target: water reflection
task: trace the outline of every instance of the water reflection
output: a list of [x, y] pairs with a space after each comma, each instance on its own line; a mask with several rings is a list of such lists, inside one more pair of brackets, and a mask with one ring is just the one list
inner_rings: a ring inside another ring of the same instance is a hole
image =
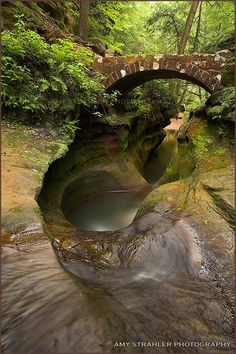
[[[26, 240], [24, 249], [21, 244], [19, 250], [5, 248], [3, 252], [4, 277], [3, 288], [3, 348], [5, 352], [87, 353], [136, 352], [157, 352], [156, 348], [113, 347], [116, 342], [179, 342], [221, 342], [232, 342], [232, 318], [227, 291], [216, 287], [214, 269], [210, 273], [201, 266], [202, 256], [196, 242], [196, 231], [185, 221], [165, 218], [154, 211], [145, 214], [129, 226], [115, 233], [106, 233], [78, 232], [75, 236], [77, 246], [67, 250], [62, 247], [60, 251], [55, 247], [60, 259], [60, 264], [49, 243], [33, 246]], [[118, 183], [108, 176], [100, 175], [96, 172], [88, 185], [86, 175], [83, 183], [76, 181], [64, 201], [64, 212], [70, 221], [82, 229], [102, 231], [119, 229], [131, 223], [140, 204], [152, 188], [137, 191], [111, 190]], [[174, 163], [181, 170], [177, 154], [177, 145], [175, 133], [169, 132], [160, 147], [153, 152], [145, 167], [146, 178], [151, 185], [173, 175], [173, 171], [166, 172]], [[76, 194], [77, 187], [82, 191], [87, 189], [91, 194], [92, 186], [102, 180], [105, 188], [110, 189], [76, 203], [81, 194]], [[54, 226], [54, 245], [57, 243], [55, 237], [62, 233], [65, 240], [71, 238], [71, 228], [66, 233], [60, 224]], [[179, 347], [174, 352], [199, 352], [202, 348]], [[171, 348], [163, 348], [162, 352], [173, 352]]]
[[[111, 177], [107, 174], [95, 172], [92, 178], [89, 174], [85, 179], [87, 184], [83, 185], [83, 180], [78, 180], [65, 191], [62, 202], [62, 207], [65, 216], [69, 222], [82, 230], [93, 231], [112, 231], [119, 230], [131, 224], [141, 203], [156, 184], [164, 184], [187, 176], [193, 171], [192, 163], [178, 153], [177, 130], [167, 130], [165, 138], [159, 147], [153, 151], [144, 167], [143, 176], [149, 184], [138, 190], [124, 190], [121, 185], [119, 190], [114, 190], [114, 184], [111, 183]], [[100, 192], [92, 193], [94, 186], [101, 185], [101, 181], [106, 181]], [[81, 190], [86, 189], [90, 194], [86, 197], [81, 197]]]
[[154, 186], [158, 181], [161, 177], [170, 163], [176, 156], [178, 149], [177, 135], [177, 131], [173, 130], [173, 131], [167, 129], [166, 134], [167, 134], [161, 145], [156, 148], [151, 154], [144, 167], [143, 175], [144, 177], [150, 185]]
[[65, 213], [65, 217], [74, 225], [84, 230], [107, 231], [118, 230], [130, 224], [133, 220], [136, 214], [138, 208], [146, 196], [148, 191], [112, 191], [100, 193], [75, 205]]

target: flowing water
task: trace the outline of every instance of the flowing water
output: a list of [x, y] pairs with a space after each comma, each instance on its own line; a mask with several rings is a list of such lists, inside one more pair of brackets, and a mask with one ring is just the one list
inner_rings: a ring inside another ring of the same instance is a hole
[[177, 132], [168, 130], [166, 136], [161, 145], [156, 148], [151, 154], [144, 167], [144, 171], [143, 175], [149, 184], [154, 186], [158, 181], [164, 173], [166, 169], [170, 163], [170, 161], [176, 158], [178, 147], [177, 139], [176, 138]]
[[[139, 207], [151, 189], [145, 188], [144, 189], [135, 191], [131, 190], [112, 190], [97, 194], [89, 198], [80, 201], [76, 203], [69, 202], [68, 200], [71, 196], [67, 197], [66, 203], [74, 206], [65, 208], [64, 215], [72, 224], [83, 230], [106, 231], [118, 230], [129, 225], [133, 220]], [[153, 151], [144, 167], [144, 171], [143, 176], [150, 185], [155, 185], [164, 173], [171, 160], [176, 158], [178, 144], [176, 137], [177, 131], [167, 131], [167, 134], [160, 146]], [[79, 181], [77, 188], [80, 188]]]
[[[4, 274], [3, 289], [3, 344], [5, 352], [50, 353], [72, 353], [87, 352], [91, 353], [132, 352], [187, 352], [206, 351], [205, 347], [185, 346], [177, 343], [194, 342], [232, 342], [231, 315], [224, 297], [213, 285], [204, 280], [208, 278], [207, 269], [201, 266], [202, 257], [195, 230], [188, 221], [164, 217], [156, 211], [150, 212], [131, 223], [142, 201], [151, 189], [133, 191], [115, 190], [106, 191], [76, 203], [70, 209], [66, 200], [64, 213], [67, 219], [83, 232], [74, 231], [77, 242], [70, 248], [61, 250], [57, 244], [57, 239], [52, 241], [59, 258], [59, 262], [49, 242], [29, 247], [27, 241], [17, 250], [6, 248], [3, 253]], [[144, 169], [144, 176], [150, 184], [156, 185], [162, 176], [167, 166], [177, 158], [177, 143], [174, 133], [169, 133], [161, 145], [153, 152]], [[56, 226], [57, 230], [61, 229], [65, 240], [69, 239], [71, 230]], [[206, 349], [213, 352], [229, 349], [226, 343], [224, 347]], [[168, 347], [163, 343], [173, 343]]]
[[118, 230], [130, 224], [133, 220], [140, 205], [147, 194], [145, 191], [112, 191], [104, 193], [100, 193], [89, 199], [82, 201], [74, 206], [65, 213], [65, 217], [73, 224], [83, 230], [106, 231]]

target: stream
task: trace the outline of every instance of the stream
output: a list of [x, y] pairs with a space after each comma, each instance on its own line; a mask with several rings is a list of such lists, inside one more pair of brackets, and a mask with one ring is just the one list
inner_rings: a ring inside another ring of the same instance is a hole
[[158, 181], [161, 177], [170, 163], [172, 159], [176, 158], [178, 147], [177, 138], [176, 140], [177, 131], [167, 130], [166, 133], [167, 134], [160, 146], [152, 152], [144, 167], [144, 177], [150, 185], [155, 186]]
[[[47, 228], [52, 234], [56, 229], [59, 236], [59, 228], [63, 239], [62, 245], [70, 245], [62, 248], [55, 236], [52, 242], [60, 262], [48, 241], [41, 245], [19, 250], [8, 249], [3, 252], [5, 278], [3, 295], [5, 307], [3, 341], [6, 352], [27, 352], [68, 353], [88, 352], [95, 353], [108, 352], [185, 352], [230, 350], [232, 338], [231, 323], [231, 314], [224, 298], [211, 283], [204, 280], [208, 277], [208, 270], [201, 265], [202, 261], [201, 249], [196, 231], [186, 220], [164, 217], [158, 210], [147, 213], [136, 220], [135, 215], [146, 196], [158, 185], [171, 178], [174, 166], [175, 176], [190, 174], [194, 167], [186, 165], [186, 170], [182, 172], [178, 171], [178, 146], [175, 132], [170, 131], [159, 147], [152, 152], [144, 167], [143, 175], [150, 185], [136, 190], [115, 189], [102, 192], [78, 202], [73, 189], [62, 197], [62, 209], [66, 220], [60, 228], [49, 219]], [[199, 346], [202, 342], [212, 343], [223, 342], [217, 346]]]
[[[147, 195], [151, 191], [145, 187], [143, 189], [134, 191], [132, 190], [114, 190], [108, 191], [94, 195], [75, 204], [68, 199], [71, 195], [65, 197], [62, 201], [62, 207], [65, 217], [74, 225], [83, 230], [106, 231], [118, 230], [129, 225], [133, 220], [139, 207]], [[176, 137], [177, 132], [167, 130], [165, 140], [153, 151], [144, 166], [143, 176], [148, 183], [154, 187], [163, 174], [170, 163], [170, 161], [176, 158], [178, 144]], [[77, 188], [79, 189], [80, 185], [78, 184]], [[68, 204], [70, 207], [66, 207]]]

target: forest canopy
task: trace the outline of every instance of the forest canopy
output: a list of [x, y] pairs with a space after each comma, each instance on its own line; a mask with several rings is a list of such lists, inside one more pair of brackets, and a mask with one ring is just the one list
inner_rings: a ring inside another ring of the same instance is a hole
[[[5, 28], [13, 28], [14, 15], [26, 14], [27, 24], [30, 28], [38, 31], [51, 41], [59, 36], [69, 36], [73, 40], [79, 41], [80, 36], [79, 29], [79, 24], [81, 8], [81, 3], [88, 3], [88, 21], [87, 28], [88, 36], [87, 43], [103, 45], [107, 49], [111, 49], [122, 55], [141, 53], [177, 53], [178, 46], [191, 5], [192, 1], [118, 1], [92, 0], [88, 2], [74, 1], [48, 1], [30, 2], [15, 1], [14, 5], [9, 3], [3, 4], [3, 20]], [[208, 53], [216, 51], [218, 44], [233, 36], [234, 28], [234, 1], [200, 1], [192, 26], [185, 52], [190, 53], [194, 50]]]
[[[234, 20], [234, 1], [109, 1], [101, 0], [79, 1], [49, 1], [7, 1], [2, 4], [3, 29], [2, 34], [3, 52], [2, 63], [3, 67], [2, 84], [3, 107], [5, 117], [9, 119], [34, 122], [53, 121], [57, 124], [77, 117], [81, 106], [87, 107], [94, 117], [100, 117], [96, 105], [109, 106], [116, 100], [117, 92], [112, 95], [107, 94], [102, 83], [103, 78], [91, 70], [94, 55], [169, 54], [186, 54], [195, 52], [212, 53], [224, 48], [229, 49], [233, 42]], [[188, 94], [187, 83], [176, 81], [166, 96], [171, 95], [173, 101], [181, 103], [184, 96]], [[199, 92], [191, 88], [195, 97], [204, 98], [199, 88]], [[147, 87], [153, 86], [154, 92], [158, 86], [151, 82]], [[188, 14], [195, 13], [191, 20]], [[163, 88], [165, 84], [158, 84]], [[162, 89], [163, 96], [166, 91]]]

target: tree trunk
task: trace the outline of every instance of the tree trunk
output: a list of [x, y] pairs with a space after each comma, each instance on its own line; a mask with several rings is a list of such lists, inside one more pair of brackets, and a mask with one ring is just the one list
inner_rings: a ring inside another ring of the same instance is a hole
[[[180, 42], [178, 50], [178, 53], [179, 55], [184, 54], [184, 53], [188, 39], [192, 26], [197, 9], [200, 2], [200, 0], [193, 0], [189, 12], [185, 25], [185, 26]], [[176, 96], [179, 96], [180, 86], [180, 82], [178, 82], [175, 87]], [[184, 88], [184, 92], [186, 92], [187, 88], [187, 82], [186, 85], [186, 91]], [[181, 100], [185, 98], [183, 97], [181, 97]]]
[[83, 41], [87, 42], [88, 40], [88, 27], [89, 9], [89, 0], [81, 0], [80, 3], [80, 7], [79, 26], [79, 34], [83, 40]]
[[198, 19], [196, 32], [194, 40], [193, 48], [193, 52], [194, 52], [198, 49], [199, 37], [200, 29], [201, 25], [201, 21], [202, 7], [202, 1], [200, 1], [200, 5]]
[[[195, 38], [194, 37], [193, 52], [195, 52], [197, 50], [198, 46], [198, 40], [200, 31], [201, 23], [202, 4], [202, 1], [200, 1], [200, 5], [198, 19], [196, 31]], [[179, 101], [178, 106], [179, 108], [182, 103], [183, 103], [187, 90], [188, 86], [188, 82], [185, 83], [185, 89], [184, 87], [183, 92]], [[199, 97], [201, 98], [200, 95]], [[191, 9], [190, 10], [191, 12]], [[200, 87], [199, 88], [200, 90]]]
[[195, 0], [191, 2], [193, 3], [192, 4], [186, 21], [185, 26], [178, 50], [178, 53], [179, 55], [184, 54], [189, 35], [194, 19], [196, 13], [200, 0]]
[[188, 87], [188, 80], [187, 82], [186, 80], [185, 85], [183, 89], [182, 94], [178, 103], [178, 108], [180, 111], [180, 106], [183, 104], [184, 100]]
[[199, 97], [200, 101], [202, 98], [202, 94], [201, 87], [199, 87]]

